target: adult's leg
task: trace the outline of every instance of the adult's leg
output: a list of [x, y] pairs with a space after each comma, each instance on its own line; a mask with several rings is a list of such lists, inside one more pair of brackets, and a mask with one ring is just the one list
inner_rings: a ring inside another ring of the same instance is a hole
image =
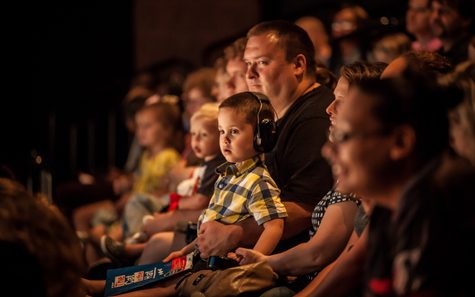
[[182, 233], [174, 232], [163, 232], [155, 234], [151, 237], [149, 241], [145, 244], [144, 250], [138, 262], [139, 265], [153, 263], [161, 261], [172, 252], [178, 250], [182, 248], [186, 245], [186, 235]]

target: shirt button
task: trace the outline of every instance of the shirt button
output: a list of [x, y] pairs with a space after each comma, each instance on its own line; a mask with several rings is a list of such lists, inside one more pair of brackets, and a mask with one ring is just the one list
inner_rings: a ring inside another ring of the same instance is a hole
[[219, 185], [218, 183], [218, 188], [221, 189], [223, 189], [224, 185], [225, 184], [220, 183]]

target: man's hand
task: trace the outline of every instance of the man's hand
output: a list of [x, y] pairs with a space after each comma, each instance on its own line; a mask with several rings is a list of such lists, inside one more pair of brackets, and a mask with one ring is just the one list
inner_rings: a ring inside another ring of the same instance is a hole
[[235, 224], [233, 225], [224, 225], [215, 221], [210, 221], [201, 225], [198, 237], [198, 244], [202, 259], [211, 256], [225, 256], [230, 251], [236, 248], [241, 240], [243, 234], [243, 230], [241, 226]]

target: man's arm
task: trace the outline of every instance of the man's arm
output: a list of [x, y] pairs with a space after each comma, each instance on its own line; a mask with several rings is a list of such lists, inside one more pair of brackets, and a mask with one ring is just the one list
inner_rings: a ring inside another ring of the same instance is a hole
[[[251, 247], [255, 245], [261, 235], [263, 228], [258, 226], [254, 218], [248, 218], [238, 223], [229, 225], [225, 225], [215, 221], [206, 222], [201, 226], [198, 238], [198, 243], [201, 255], [205, 257], [212, 255], [225, 255], [230, 251], [235, 249], [240, 246], [247, 247]], [[283, 236], [283, 239], [291, 238], [296, 235], [309, 228], [311, 224], [311, 206], [294, 202], [283, 202], [286, 208], [288, 216], [285, 220]], [[245, 229], [245, 237], [243, 235]]]
[[283, 202], [287, 211], [288, 216], [285, 221], [284, 233], [283, 234], [283, 239], [288, 239], [293, 237], [308, 229], [311, 225], [311, 216], [314, 206], [308, 205], [303, 203], [288, 201]]

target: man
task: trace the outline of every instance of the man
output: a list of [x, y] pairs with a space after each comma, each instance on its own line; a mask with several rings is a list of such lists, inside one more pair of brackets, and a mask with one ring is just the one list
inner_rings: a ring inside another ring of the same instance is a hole
[[420, 50], [433, 52], [439, 50], [442, 45], [441, 41], [435, 37], [431, 27], [431, 13], [430, 0], [409, 0], [408, 7], [406, 13], [406, 28], [408, 32], [414, 36], [416, 40], [412, 42], [412, 49], [420, 51]]
[[442, 48], [440, 53], [448, 58], [450, 62], [454, 65], [466, 60], [468, 56], [468, 47], [470, 39], [469, 27], [472, 25], [473, 17], [475, 13], [473, 0], [432, 0], [432, 7], [431, 24], [435, 34], [442, 42]]
[[248, 91], [248, 87], [246, 81], [246, 70], [247, 68], [245, 63], [243, 60], [243, 55], [246, 43], [246, 38], [242, 37], [235, 41], [229, 46], [224, 50], [225, 56], [226, 66], [225, 64], [226, 71], [229, 77], [227, 85], [232, 95], [242, 92]]
[[[332, 186], [332, 176], [328, 165], [321, 155], [321, 148], [325, 142], [329, 123], [325, 109], [333, 99], [333, 94], [329, 89], [315, 82], [315, 72], [314, 49], [310, 39], [305, 31], [292, 23], [281, 21], [259, 23], [249, 31], [244, 57], [247, 67], [246, 79], [250, 90], [263, 93], [268, 96], [276, 112], [278, 140], [273, 150], [266, 155], [266, 164], [272, 176], [281, 190], [281, 197], [289, 215], [285, 224], [284, 239], [293, 239], [287, 243], [287, 247], [300, 243], [294, 237], [300, 235], [300, 242], [307, 238], [307, 229], [311, 224], [310, 216], [313, 209], [318, 202]], [[241, 245], [253, 245], [262, 230], [250, 219], [239, 225], [223, 225], [213, 221], [203, 225], [198, 238], [199, 248], [202, 256], [221, 255]], [[246, 229], [246, 238], [242, 237]]]

